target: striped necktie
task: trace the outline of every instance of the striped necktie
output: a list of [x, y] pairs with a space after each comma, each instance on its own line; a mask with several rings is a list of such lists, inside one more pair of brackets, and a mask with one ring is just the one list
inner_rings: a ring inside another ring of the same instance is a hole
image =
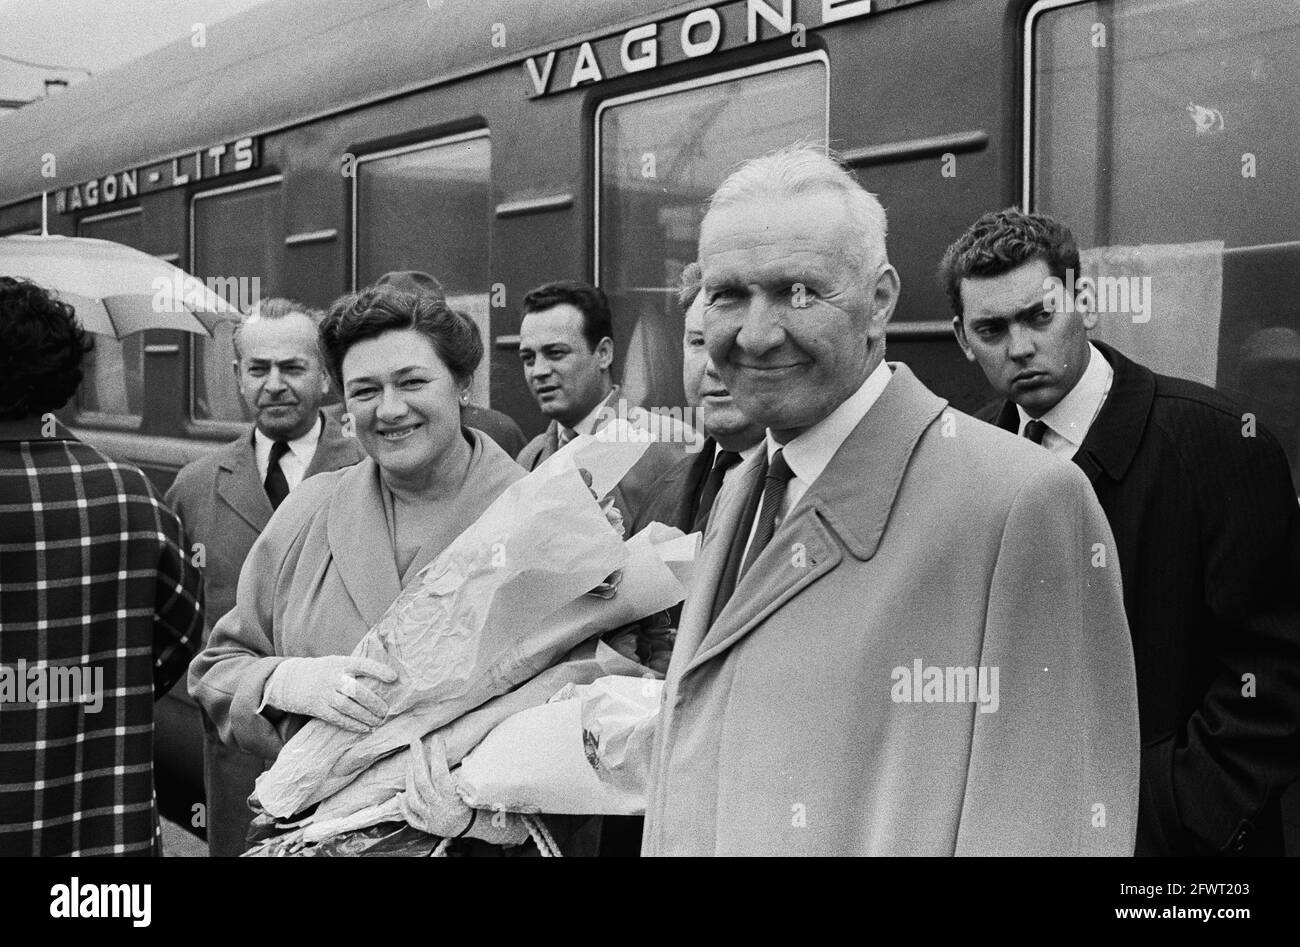
[[761, 503], [756, 522], [753, 538], [737, 580], [741, 579], [773, 537], [789, 480], [793, 477], [793, 473], [785, 459], [781, 449], [777, 449], [773, 455], [765, 477]]
[[[777, 517], [785, 495], [787, 485], [792, 473], [779, 449], [773, 456], [770, 464], [764, 463], [763, 475], [750, 493], [735, 534], [731, 538], [727, 559], [714, 596], [709, 623], [711, 627], [734, 592], [741, 576], [773, 536]], [[745, 557], [745, 549], [752, 530], [753, 542], [749, 544], [749, 554]], [[740, 567], [744, 555], [744, 568]]]

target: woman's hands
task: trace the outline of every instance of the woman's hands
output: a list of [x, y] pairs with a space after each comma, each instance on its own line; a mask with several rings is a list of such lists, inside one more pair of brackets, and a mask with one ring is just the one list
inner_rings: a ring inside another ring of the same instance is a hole
[[290, 658], [282, 662], [268, 679], [264, 693], [264, 702], [280, 710], [318, 718], [352, 732], [365, 733], [382, 723], [387, 712], [387, 702], [357, 679], [364, 676], [389, 684], [397, 679], [396, 671], [381, 663], [367, 658], [340, 655], [309, 658]]
[[406, 780], [406, 791], [397, 796], [399, 808], [407, 823], [422, 831], [444, 837], [457, 837], [464, 835], [502, 846], [516, 846], [526, 840], [529, 834], [517, 815], [473, 810], [460, 799], [449, 771], [443, 740], [435, 735], [426, 741], [416, 740], [411, 742]]

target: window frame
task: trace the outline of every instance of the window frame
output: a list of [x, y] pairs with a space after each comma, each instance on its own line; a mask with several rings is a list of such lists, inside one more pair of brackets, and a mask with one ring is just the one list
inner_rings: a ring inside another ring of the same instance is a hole
[[[1034, 211], [1034, 173], [1035, 95], [1034, 68], [1036, 51], [1034, 30], [1038, 19], [1045, 13], [1070, 6], [1079, 5], [1094, 0], [1037, 0], [1026, 13], [1022, 36], [1022, 98], [1021, 189], [1021, 207], [1027, 212]], [[1110, 4], [1114, 0], [1101, 0]]]
[[[79, 426], [134, 432], [143, 430], [145, 414], [148, 410], [147, 397], [142, 401], [140, 414], [121, 414], [83, 409], [80, 402], [82, 386], [78, 386], [78, 390], [73, 399], [73, 423]], [[142, 215], [144, 211], [143, 205], [137, 204], [133, 206], [81, 216], [76, 220], [76, 237], [92, 239], [83, 232], [83, 226], [110, 220]], [[141, 372], [145, 372], [145, 365], [142, 361]], [[149, 386], [145, 385], [146, 393]], [[40, 233], [39, 229], [33, 233]]]
[[823, 140], [829, 144], [830, 138], [831, 70], [829, 56], [825, 50], [811, 50], [806, 52], [773, 60], [752, 64], [718, 73], [645, 89], [605, 99], [596, 107], [593, 118], [594, 128], [593, 151], [594, 173], [592, 181], [593, 193], [593, 284], [601, 286], [602, 146], [601, 123], [606, 110], [631, 103], [657, 98], [733, 81], [751, 76], [791, 69], [813, 62], [821, 63], [825, 71], [823, 113], [825, 117]]
[[[212, 435], [231, 436], [240, 434], [247, 429], [247, 422], [222, 419], [195, 417], [196, 394], [194, 381], [199, 375], [196, 363], [197, 349], [195, 337], [187, 333], [191, 337], [186, 341], [188, 350], [186, 387], [188, 403], [186, 413], [188, 430]], [[190, 195], [187, 205], [188, 251], [188, 266], [185, 271], [191, 276], [195, 275], [197, 250], [196, 243], [196, 208], [198, 201], [254, 188], [284, 184], [284, 174], [276, 173], [251, 180], [195, 192]]]
[[[357, 156], [354, 170], [359, 171], [351, 176], [350, 201], [350, 253], [349, 292], [357, 292], [358, 263], [360, 166], [371, 162], [482, 138], [488, 139], [489, 163], [489, 189], [492, 185], [491, 168], [492, 147], [490, 128], [484, 127], [465, 132], [448, 135]], [[488, 239], [488, 254], [490, 259], [492, 238], [491, 207], [489, 201], [489, 210], [484, 229]]]

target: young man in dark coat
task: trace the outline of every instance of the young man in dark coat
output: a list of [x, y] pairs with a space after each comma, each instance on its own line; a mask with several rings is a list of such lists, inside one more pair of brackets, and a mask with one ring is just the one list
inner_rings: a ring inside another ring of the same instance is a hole
[[980, 416], [1073, 462], [1088, 475], [1114, 532], [1123, 581], [1125, 606], [1135, 651], [1143, 751], [1137, 855], [1281, 854], [1283, 842], [1278, 798], [1300, 771], [1300, 518], [1286, 460], [1278, 442], [1249, 415], [1206, 386], [1155, 373], [1087, 335], [1099, 314], [1062, 296], [1061, 287], [1079, 287], [1079, 251], [1069, 230], [1049, 217], [1010, 210], [983, 215], [946, 253], [940, 270], [956, 315], [952, 323], [959, 346], [1005, 400]]

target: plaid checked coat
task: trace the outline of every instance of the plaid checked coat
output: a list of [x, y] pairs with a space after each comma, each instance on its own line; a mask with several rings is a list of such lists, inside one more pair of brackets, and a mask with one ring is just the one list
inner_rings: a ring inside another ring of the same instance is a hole
[[153, 780], [153, 702], [183, 676], [202, 632], [200, 575], [188, 559], [180, 523], [138, 467], [113, 461], [61, 428], [42, 438], [40, 420], [0, 421], [0, 668], [12, 686], [21, 659], [28, 669], [53, 666], [102, 668], [102, 707], [92, 713], [93, 703], [23, 702], [32, 695], [24, 688], [0, 692], [0, 712], [0, 855], [149, 855], [161, 852]]

